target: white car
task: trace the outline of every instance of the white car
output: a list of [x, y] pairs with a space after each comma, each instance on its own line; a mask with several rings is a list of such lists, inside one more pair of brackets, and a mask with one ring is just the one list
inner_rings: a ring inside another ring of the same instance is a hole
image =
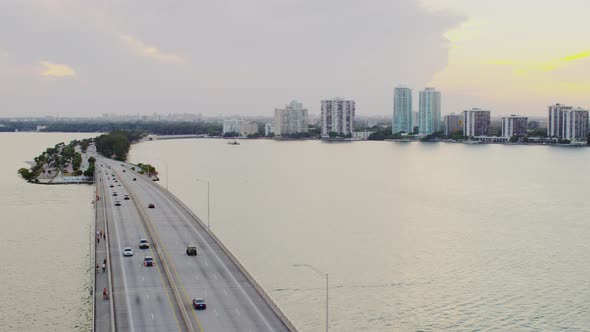
[[123, 251], [123, 255], [126, 256], [133, 256], [133, 252], [132, 248], [128, 247], [125, 247]]

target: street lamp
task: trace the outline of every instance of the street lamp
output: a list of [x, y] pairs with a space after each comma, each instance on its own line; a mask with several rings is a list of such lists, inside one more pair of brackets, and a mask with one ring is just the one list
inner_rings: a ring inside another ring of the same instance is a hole
[[206, 182], [207, 184], [207, 226], [210, 230], [210, 182], [207, 180], [197, 178], [196, 180], [199, 181]]
[[295, 264], [292, 266], [297, 267], [306, 267], [312, 270], [322, 276], [326, 281], [326, 306], [325, 327], [325, 331], [327, 332], [329, 328], [329, 319], [328, 321], [329, 313], [329, 296], [328, 298], [329, 290], [329, 282], [328, 273], [325, 273], [310, 265], [306, 264]]

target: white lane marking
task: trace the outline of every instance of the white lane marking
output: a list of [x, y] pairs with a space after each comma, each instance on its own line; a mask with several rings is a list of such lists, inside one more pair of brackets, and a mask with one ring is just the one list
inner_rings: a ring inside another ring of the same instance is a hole
[[214, 275], [213, 274], [215, 280], [219, 280], [219, 278], [216, 272]]
[[[128, 287], [127, 284], [127, 276], [125, 268], [125, 264], [121, 264], [120, 263], [123, 274], [123, 285], [124, 287], [128, 314], [129, 316], [129, 323], [130, 331], [135, 331], [134, 328], [133, 322], [133, 317], [130, 304]], [[115, 226], [116, 235], [117, 241], [119, 246], [121, 246], [121, 242], [119, 234], [118, 223], [114, 222], [115, 216], [114, 210], [112, 210], [113, 212], [113, 223]]]
[[215, 310], [213, 310], [217, 317], [218, 315], [219, 317], [219, 312], [218, 314], [217, 310], [213, 309]]
[[156, 319], [155, 318], [153, 312], [151, 315], [152, 320]]
[[199, 278], [198, 275], [195, 275], [195, 278], [198, 282]]
[[146, 296], [147, 299], [151, 298], [150, 297], [149, 293], [147, 293]]
[[205, 266], [209, 267], [207, 266], [209, 266], [207, 261], [205, 260], [204, 262]]
[[235, 308], [235, 312], [236, 312], [238, 316], [240, 316], [240, 312], [239, 312], [238, 308]]
[[226, 296], [229, 295], [227, 291], [227, 289], [223, 288], [223, 291]]
[[244, 297], [254, 309], [259, 316], [263, 321], [270, 332], [274, 330], [266, 318], [260, 311], [253, 301], [248, 295], [243, 287], [237, 280], [226, 265], [221, 259], [215, 250], [211, 246], [204, 238], [202, 234], [197, 229], [193, 222], [189, 220], [179, 207], [178, 203], [174, 202], [162, 191], [161, 191], [156, 187], [152, 187], [152, 189], [163, 197], [171, 206], [177, 210], [182, 217], [189, 225], [195, 232], [200, 239], [202, 243], [205, 243], [209, 250], [215, 257], [217, 261], [224, 269], [226, 273], [232, 280], [237, 287], [242, 293]]

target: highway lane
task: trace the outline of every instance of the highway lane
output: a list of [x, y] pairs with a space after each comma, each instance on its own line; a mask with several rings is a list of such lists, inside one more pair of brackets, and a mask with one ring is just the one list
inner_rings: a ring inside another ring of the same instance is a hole
[[[115, 313], [118, 331], [185, 331], [184, 327], [179, 322], [179, 313], [171, 299], [169, 288], [160, 270], [160, 262], [152, 249], [139, 249], [138, 244], [140, 239], [147, 239], [152, 242], [146, 231], [136, 207], [131, 200], [124, 200], [123, 195], [128, 191], [122, 186], [117, 186], [117, 183], [103, 175], [101, 182], [106, 186], [105, 197], [107, 204], [107, 211], [110, 237], [111, 265], [113, 276], [113, 290], [115, 302]], [[143, 256], [152, 256], [156, 261], [156, 267], [143, 267]], [[124, 247], [133, 247], [134, 257], [124, 257], [122, 253]], [[114, 200], [120, 200], [122, 205], [118, 207], [114, 206]], [[108, 184], [113, 184], [115, 188], [108, 188]], [[119, 196], [113, 196], [113, 192], [117, 192]], [[108, 174], [113, 174], [108, 169]]]
[[[148, 203], [155, 203], [156, 209], [146, 209], [146, 213], [156, 231], [160, 247], [166, 255], [167, 262], [173, 267], [176, 284], [180, 286], [187, 305], [192, 312], [193, 326], [197, 326], [203, 330], [244, 331], [288, 331], [288, 329], [242, 273], [217, 244], [200, 225], [193, 221], [189, 213], [164, 192], [161, 188], [150, 181], [130, 171], [122, 172], [121, 164], [111, 163], [124, 185], [129, 187], [141, 206], [145, 208]], [[196, 312], [189, 306], [194, 297], [205, 297], [208, 305], [207, 310]], [[188, 257], [185, 252], [187, 244], [197, 244], [199, 255]], [[131, 181], [134, 176], [138, 181]]]

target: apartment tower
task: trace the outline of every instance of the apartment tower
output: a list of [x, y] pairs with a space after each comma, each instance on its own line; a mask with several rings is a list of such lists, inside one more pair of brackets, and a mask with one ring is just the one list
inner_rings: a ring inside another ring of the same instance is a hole
[[333, 132], [342, 135], [352, 134], [353, 130], [355, 111], [355, 101], [338, 98], [327, 100], [321, 100], [321, 126], [322, 130], [321, 133], [322, 137], [329, 137], [330, 133]]
[[433, 88], [427, 88], [424, 90], [419, 92], [419, 133], [424, 134], [430, 134], [440, 130], [441, 98], [441, 94]]
[[412, 133], [413, 131], [412, 114], [412, 93], [411, 89], [403, 86], [399, 86], [394, 89], [394, 107], [392, 123], [392, 133], [396, 134], [401, 132]]

